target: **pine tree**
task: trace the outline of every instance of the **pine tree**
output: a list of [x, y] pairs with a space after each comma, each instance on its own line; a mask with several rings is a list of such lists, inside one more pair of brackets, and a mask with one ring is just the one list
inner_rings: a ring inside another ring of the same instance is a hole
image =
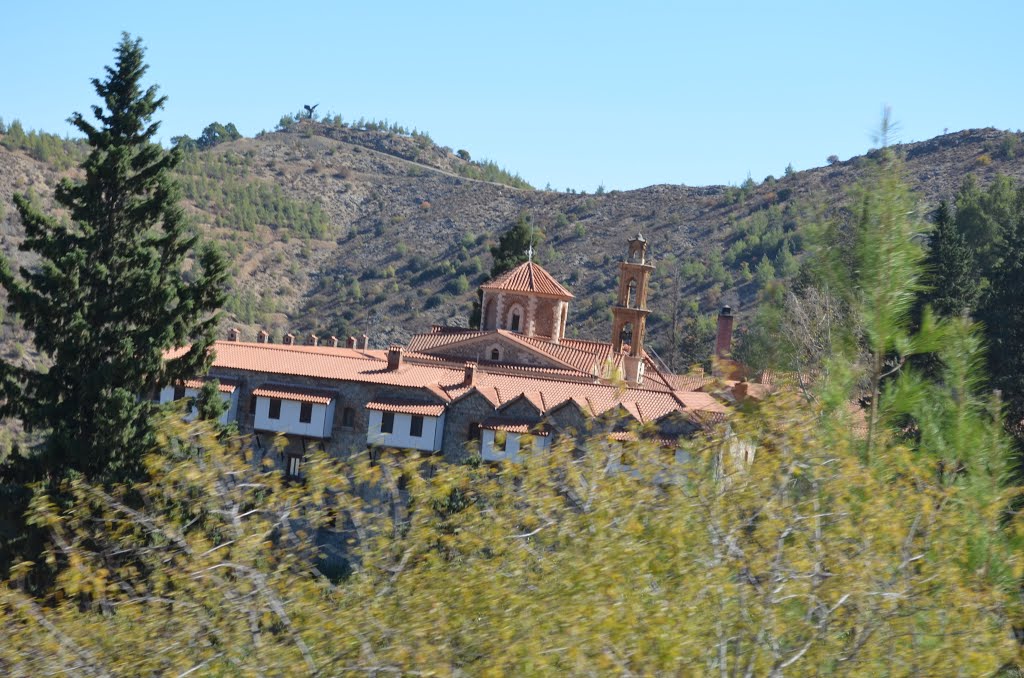
[[[216, 311], [224, 300], [225, 263], [214, 249], [204, 249], [186, 277], [182, 269], [198, 245], [179, 203], [179, 193], [171, 172], [181, 157], [177, 151], [166, 152], [154, 140], [159, 124], [151, 119], [165, 101], [154, 86], [143, 89], [140, 81], [147, 70], [141, 40], [123, 34], [113, 67], [106, 67], [106, 78], [91, 81], [104, 106], [92, 106], [97, 126], [76, 112], [69, 121], [86, 137], [91, 151], [83, 166], [85, 180], [78, 184], [65, 179], [55, 191], [56, 201], [69, 212], [70, 220], [42, 213], [26, 195], [14, 199], [27, 235], [21, 249], [39, 256], [39, 264], [16, 275], [7, 259], [0, 259], [0, 283], [8, 294], [10, 309], [32, 333], [35, 347], [53, 363], [44, 374], [7, 364], [0, 365], [5, 402], [1, 413], [20, 417], [28, 428], [49, 431], [45, 447], [29, 457], [18, 457], [4, 469], [4, 478], [48, 479], [53, 486], [71, 471], [105, 482], [129, 479], [139, 472], [142, 455], [151, 448], [150, 405], [142, 396], [165, 384], [205, 371], [211, 357], [209, 351], [218, 320]], [[191, 345], [172, 359], [163, 359], [167, 350]]]
[[1007, 230], [1007, 246], [1000, 264], [991, 274], [989, 289], [980, 306], [978, 314], [985, 327], [985, 334], [989, 344], [988, 359], [991, 378], [994, 385], [1001, 390], [1007, 405], [1007, 424], [1018, 440], [1024, 442], [1024, 310], [1022, 306], [1022, 291], [1024, 287], [1024, 222], [1019, 220]]
[[973, 310], [979, 294], [979, 278], [973, 250], [956, 226], [955, 220], [947, 203], [941, 201], [936, 216], [936, 226], [931, 235], [928, 253], [924, 261], [926, 273], [925, 281], [930, 289], [922, 295], [921, 301], [930, 305], [937, 314], [947, 317], [956, 317]]

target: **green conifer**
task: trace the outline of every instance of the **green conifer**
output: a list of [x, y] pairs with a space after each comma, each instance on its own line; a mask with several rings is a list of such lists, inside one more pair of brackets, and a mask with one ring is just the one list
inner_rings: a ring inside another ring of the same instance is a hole
[[[143, 396], [165, 384], [206, 371], [218, 318], [216, 312], [224, 300], [225, 265], [216, 250], [204, 249], [186, 278], [182, 269], [198, 245], [181, 207], [172, 172], [180, 157], [178, 151], [166, 152], [154, 140], [159, 124], [151, 119], [165, 101], [154, 86], [144, 89], [140, 83], [147, 69], [141, 41], [123, 33], [114, 67], [107, 66], [105, 78], [91, 81], [104, 106], [92, 106], [97, 126], [76, 112], [69, 121], [85, 136], [91, 150], [83, 165], [84, 182], [62, 181], [54, 195], [71, 219], [43, 214], [26, 195], [14, 199], [27, 235], [21, 248], [38, 256], [39, 264], [16, 275], [7, 259], [0, 259], [0, 283], [8, 294], [9, 307], [32, 333], [36, 348], [53, 363], [46, 373], [0, 363], [5, 402], [1, 413], [20, 417], [27, 427], [48, 432], [47, 443], [37, 454], [18, 458], [5, 469], [4, 478], [48, 479], [52, 485], [72, 471], [107, 482], [129, 479], [139, 473], [141, 457], [152, 445], [149, 420], [152, 406]], [[167, 350], [188, 345], [192, 348], [165, 361]]]
[[979, 276], [975, 262], [974, 252], [958, 228], [947, 203], [941, 201], [936, 216], [936, 226], [931, 235], [928, 253], [925, 259], [925, 281], [930, 289], [922, 295], [922, 301], [931, 305], [935, 312], [946, 317], [956, 317], [973, 310], [979, 291]]

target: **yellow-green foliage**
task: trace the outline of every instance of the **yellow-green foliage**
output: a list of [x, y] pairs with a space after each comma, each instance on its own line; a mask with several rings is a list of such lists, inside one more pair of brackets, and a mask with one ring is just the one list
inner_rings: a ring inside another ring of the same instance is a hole
[[[52, 557], [67, 565], [52, 596], [40, 601], [15, 590], [26, 564], [0, 596], [6, 638], [0, 645], [0, 672], [9, 675], [178, 675], [195, 668], [197, 675], [270, 675], [422, 672], [433, 675], [721, 674], [734, 675], [987, 675], [1016, 655], [1008, 623], [1013, 598], [989, 568], [966, 556], [980, 551], [1019, 575], [1019, 558], [1000, 547], [999, 504], [938, 473], [934, 462], [881, 435], [872, 464], [865, 463], [843, 426], [810, 407], [783, 397], [753, 416], [739, 415], [727, 431], [693, 441], [686, 464], [645, 446], [622, 448], [595, 437], [582, 458], [564, 447], [516, 466], [435, 466], [403, 454], [382, 453], [345, 464], [317, 456], [304, 466], [305, 483], [291, 485], [200, 425], [164, 424], [160, 452], [148, 460], [152, 481], [131, 498], [75, 483], [75, 509], [61, 515], [43, 495], [33, 502], [32, 519], [53, 531]], [[353, 572], [335, 583], [316, 570], [309, 538], [320, 523], [346, 530], [353, 543]]]

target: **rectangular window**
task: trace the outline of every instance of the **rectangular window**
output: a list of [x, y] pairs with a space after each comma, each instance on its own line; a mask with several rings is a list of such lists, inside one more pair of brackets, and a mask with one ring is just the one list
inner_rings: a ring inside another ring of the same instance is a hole
[[353, 408], [348, 408], [348, 407], [343, 410], [342, 423], [343, 427], [351, 428], [354, 427], [355, 416], [355, 412]]
[[410, 429], [410, 437], [422, 437], [423, 433], [423, 416], [417, 415], [411, 416]]
[[269, 404], [269, 418], [276, 420], [280, 419], [281, 409], [281, 400], [277, 398], [271, 398]]
[[517, 312], [512, 315], [510, 330], [518, 332], [520, 328], [520, 316]]
[[287, 459], [286, 476], [290, 478], [296, 478], [300, 477], [301, 457], [297, 455], [288, 455]]
[[312, 418], [313, 404], [307, 402], [303, 402], [300, 406], [300, 414], [299, 419], [300, 423], [311, 423]]
[[173, 400], [179, 400], [184, 398], [186, 389], [184, 385], [177, 385], [174, 387], [174, 391]]
[[390, 412], [382, 412], [381, 431], [383, 433], [392, 434], [394, 427], [394, 413]]
[[476, 441], [480, 440], [481, 436], [481, 431], [480, 426], [478, 422], [472, 422], [469, 426], [467, 436], [467, 441]]

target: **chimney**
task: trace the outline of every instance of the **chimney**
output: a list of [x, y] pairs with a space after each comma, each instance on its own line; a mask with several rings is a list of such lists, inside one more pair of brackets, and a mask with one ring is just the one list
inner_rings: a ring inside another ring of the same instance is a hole
[[338, 347], [339, 345], [339, 340], [337, 336], [333, 335], [331, 335], [329, 339], [330, 345], [330, 346], [334, 347]]
[[477, 363], [473, 362], [465, 362], [465, 376], [463, 384], [466, 386], [473, 386], [475, 383], [477, 367]]
[[722, 309], [718, 317], [717, 333], [715, 347], [715, 356], [719, 358], [724, 358], [731, 355], [731, 346], [733, 323], [734, 320], [730, 306], [726, 305]]
[[365, 333], [361, 338], [361, 344], [360, 348], [365, 351], [366, 350], [368, 350], [368, 343], [369, 339], [367, 335]]
[[236, 342], [240, 342], [240, 330], [237, 328], [231, 328], [228, 332], [227, 337], [228, 341]]
[[311, 332], [306, 338], [305, 345], [312, 346], [318, 346], [319, 340], [318, 336]]
[[295, 345], [295, 335], [289, 332], [285, 335], [283, 340], [283, 344], [288, 345]]
[[356, 344], [357, 342], [355, 337], [351, 336], [349, 336], [346, 343], [346, 347], [350, 349], [354, 349], [356, 348]]
[[265, 330], [261, 329], [258, 333], [256, 339], [257, 343], [269, 343], [269, 333]]
[[391, 345], [388, 350], [387, 355], [387, 371], [396, 371], [401, 368], [403, 361], [403, 348], [398, 345]]

